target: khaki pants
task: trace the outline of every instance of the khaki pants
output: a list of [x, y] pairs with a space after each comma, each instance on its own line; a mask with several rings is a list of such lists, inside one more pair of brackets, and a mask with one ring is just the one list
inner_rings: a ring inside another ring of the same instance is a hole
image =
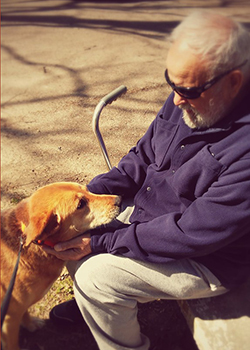
[[74, 286], [75, 297], [80, 310], [98, 345], [100, 350], [123, 350], [128, 349], [149, 350], [149, 340], [140, 331], [140, 327], [137, 318], [137, 302], [144, 303], [159, 299], [192, 299], [216, 296], [227, 292], [216, 277], [204, 266], [188, 259], [176, 261], [164, 264], [157, 264], [147, 263], [109, 254], [101, 254], [90, 257], [78, 265], [75, 275]]
[[[77, 263], [68, 263], [68, 268], [74, 280], [74, 287], [75, 297], [80, 310], [98, 345], [100, 350], [126, 350], [131, 349], [148, 350], [150, 345], [147, 337], [141, 334], [137, 316], [137, 302], [144, 303], [159, 299], [196, 299], [216, 296], [227, 292], [218, 279], [204, 266], [189, 259], [178, 260], [163, 264], [148, 263], [109, 254], [99, 254], [90, 256]], [[127, 221], [129, 210], [119, 218], [122, 222]]]

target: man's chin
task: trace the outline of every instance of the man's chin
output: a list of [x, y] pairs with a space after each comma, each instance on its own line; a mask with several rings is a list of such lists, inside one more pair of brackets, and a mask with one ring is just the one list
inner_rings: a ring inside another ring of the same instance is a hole
[[188, 127], [193, 128], [191, 129], [197, 128], [199, 127], [197, 121], [197, 119], [195, 113], [191, 110], [183, 110], [183, 119], [185, 123]]

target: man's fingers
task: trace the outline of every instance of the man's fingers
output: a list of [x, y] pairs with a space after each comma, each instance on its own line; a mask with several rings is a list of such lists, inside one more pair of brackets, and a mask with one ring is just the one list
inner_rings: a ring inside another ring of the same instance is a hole
[[55, 251], [60, 252], [68, 249], [71, 247], [68, 247], [68, 244], [65, 244], [65, 245], [61, 243], [59, 243], [55, 245], [54, 248]]
[[90, 237], [90, 234], [85, 234], [76, 237], [70, 240], [64, 242], [60, 242], [55, 245], [54, 248], [55, 251], [60, 252], [65, 251], [69, 249], [76, 248], [81, 248], [83, 244], [84, 240], [85, 239]]
[[54, 248], [49, 247], [47, 246], [43, 246], [44, 251], [48, 253], [53, 255], [59, 259], [66, 261], [68, 260], [75, 261], [79, 260], [92, 252], [90, 243], [91, 239], [89, 234], [85, 234], [77, 237], [68, 241], [62, 242], [60, 242], [54, 246]]
[[58, 243], [54, 246], [54, 250], [58, 252], [66, 251], [67, 250], [73, 248], [77, 248], [82, 242], [82, 235], [81, 237], [77, 237], [72, 239], [68, 241]]
[[78, 260], [81, 258], [80, 251], [79, 253], [75, 250], [74, 249], [70, 249], [63, 251], [57, 251], [52, 248], [51, 248], [47, 246], [43, 246], [43, 250], [48, 253], [53, 255], [59, 259], [62, 260], [66, 261], [69, 260]]

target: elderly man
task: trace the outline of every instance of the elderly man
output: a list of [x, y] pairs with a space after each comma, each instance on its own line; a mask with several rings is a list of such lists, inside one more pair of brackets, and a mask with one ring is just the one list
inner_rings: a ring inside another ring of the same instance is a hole
[[[93, 179], [87, 187], [94, 193], [109, 193], [121, 195], [124, 199], [134, 197], [134, 209], [130, 218], [130, 224], [124, 224], [115, 229], [107, 228], [103, 231], [89, 233], [68, 242], [58, 244], [54, 249], [43, 248], [62, 259], [69, 260], [79, 260], [74, 282], [75, 297], [82, 316], [88, 325], [100, 349], [105, 350], [131, 349], [144, 350], [149, 349], [149, 340], [141, 333], [137, 318], [137, 304], [159, 299], [189, 299], [210, 297], [225, 293], [245, 280], [250, 270], [250, 92], [250, 35], [241, 25], [226, 17], [208, 12], [198, 12], [187, 17], [172, 33], [170, 49], [167, 58], [165, 75], [167, 82], [173, 91], [144, 136], [119, 163], [118, 167]], [[68, 313], [71, 306], [76, 311], [72, 300], [68, 305], [62, 304], [52, 309], [51, 316], [54, 320], [74, 320], [76, 313]]]

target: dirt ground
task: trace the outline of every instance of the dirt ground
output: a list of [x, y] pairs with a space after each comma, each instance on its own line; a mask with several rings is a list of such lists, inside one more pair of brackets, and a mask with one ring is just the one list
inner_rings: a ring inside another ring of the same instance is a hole
[[[128, 92], [112, 104], [104, 108], [101, 117], [100, 127], [113, 165], [130, 149], [143, 134], [168, 95], [169, 91], [164, 80], [165, 61], [168, 48], [168, 36], [173, 27], [189, 13], [198, 8], [207, 8], [229, 15], [250, 26], [250, 7], [249, 0], [224, 1], [216, 0], [128, 1], [10, 0], [2, 0], [1, 47], [2, 81], [1, 136], [1, 209], [12, 205], [41, 186], [56, 181], [74, 181], [85, 183], [98, 174], [107, 171], [98, 143], [92, 131], [92, 118], [96, 105], [104, 95], [121, 85], [127, 85]], [[175, 304], [163, 302], [141, 307], [142, 324], [153, 340], [154, 350], [170, 349], [175, 350], [195, 349], [178, 308]], [[95, 345], [81, 346], [78, 340], [79, 331], [72, 330], [67, 333], [58, 330], [54, 331], [63, 342], [59, 346], [53, 345], [53, 349], [59, 349], [65, 344], [67, 349], [95, 349]], [[46, 333], [40, 333], [41, 344], [50, 336]], [[39, 345], [39, 349], [52, 349], [47, 345]], [[70, 347], [65, 338], [70, 339], [69, 344], [76, 343], [75, 347]], [[167, 347], [166, 338], [171, 338]], [[51, 331], [51, 324], [46, 331]], [[87, 339], [92, 339], [88, 332]]]

